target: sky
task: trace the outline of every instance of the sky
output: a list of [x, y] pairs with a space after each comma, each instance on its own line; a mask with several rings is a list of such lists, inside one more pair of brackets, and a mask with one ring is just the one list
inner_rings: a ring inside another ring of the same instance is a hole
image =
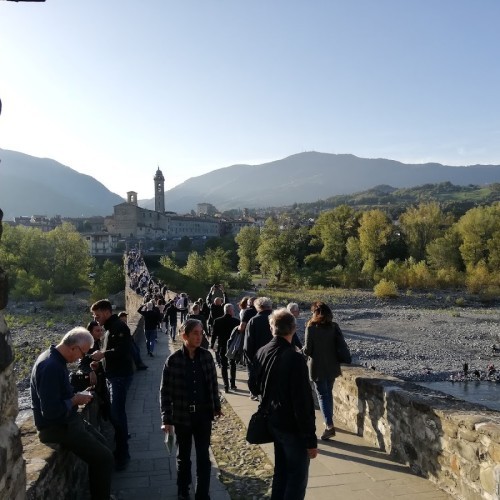
[[95, 178], [124, 198], [127, 191], [137, 191], [139, 199], [154, 197], [153, 177], [158, 165], [164, 174], [166, 191], [189, 178], [235, 164], [258, 164], [306, 151], [348, 153], [367, 158], [388, 158], [410, 163], [438, 162], [449, 165], [500, 164], [500, 2], [496, 0], [146, 0], [47, 0], [43, 3], [20, 3], [0, 0], [0, 96], [3, 106], [0, 122], [0, 148], [51, 158]]

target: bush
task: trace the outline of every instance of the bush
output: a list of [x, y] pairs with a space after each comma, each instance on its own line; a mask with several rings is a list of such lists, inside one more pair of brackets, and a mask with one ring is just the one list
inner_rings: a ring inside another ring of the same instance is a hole
[[476, 294], [489, 287], [492, 283], [492, 277], [484, 261], [480, 261], [476, 266], [472, 266], [468, 267], [467, 272], [466, 280], [465, 281], [467, 289], [469, 293]]
[[395, 298], [399, 296], [398, 290], [396, 285], [393, 281], [389, 281], [382, 279], [374, 288], [374, 293], [377, 298]]
[[460, 297], [455, 300], [455, 305], [459, 307], [465, 307], [466, 303], [465, 299], [462, 297]]

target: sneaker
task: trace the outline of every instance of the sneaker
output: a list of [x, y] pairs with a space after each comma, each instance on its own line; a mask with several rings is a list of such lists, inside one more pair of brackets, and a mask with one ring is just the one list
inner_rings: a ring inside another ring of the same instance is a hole
[[335, 436], [336, 432], [335, 433], [335, 429], [332, 425], [332, 428], [328, 429], [329, 428], [325, 429], [325, 430], [320, 437], [321, 440], [327, 440], [332, 437]]
[[251, 393], [250, 398], [252, 401], [257, 401], [259, 400], [258, 396], [252, 394]]
[[232, 389], [230, 390], [237, 390], [237, 386], [233, 384], [232, 384], [230, 388]]

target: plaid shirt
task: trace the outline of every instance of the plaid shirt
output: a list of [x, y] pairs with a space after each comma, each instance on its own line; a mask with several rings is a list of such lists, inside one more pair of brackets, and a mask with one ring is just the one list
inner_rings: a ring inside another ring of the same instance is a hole
[[[185, 378], [186, 370], [186, 364], [189, 358], [189, 353], [184, 346], [167, 358], [163, 369], [162, 380], [160, 388], [160, 400], [162, 423], [170, 425], [189, 425], [191, 421], [190, 417], [188, 396]], [[220, 412], [221, 406], [219, 395], [216, 370], [214, 361], [211, 353], [205, 349], [198, 348], [204, 379], [207, 385], [207, 390], [213, 419], [215, 412]]]

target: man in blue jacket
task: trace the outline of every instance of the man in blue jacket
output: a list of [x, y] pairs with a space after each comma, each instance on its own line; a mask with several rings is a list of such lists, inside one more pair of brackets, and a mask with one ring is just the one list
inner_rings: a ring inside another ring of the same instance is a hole
[[90, 494], [92, 500], [109, 500], [113, 462], [113, 456], [102, 435], [90, 425], [85, 422], [77, 411], [79, 406], [91, 402], [93, 395], [81, 393], [75, 394], [69, 380], [68, 363], [73, 363], [82, 358], [93, 345], [93, 337], [84, 327], [77, 327], [68, 332], [57, 346], [53, 345], [39, 356], [32, 370], [30, 387], [34, 418], [40, 441], [44, 443], [59, 443], [64, 448], [71, 451], [88, 464]]

